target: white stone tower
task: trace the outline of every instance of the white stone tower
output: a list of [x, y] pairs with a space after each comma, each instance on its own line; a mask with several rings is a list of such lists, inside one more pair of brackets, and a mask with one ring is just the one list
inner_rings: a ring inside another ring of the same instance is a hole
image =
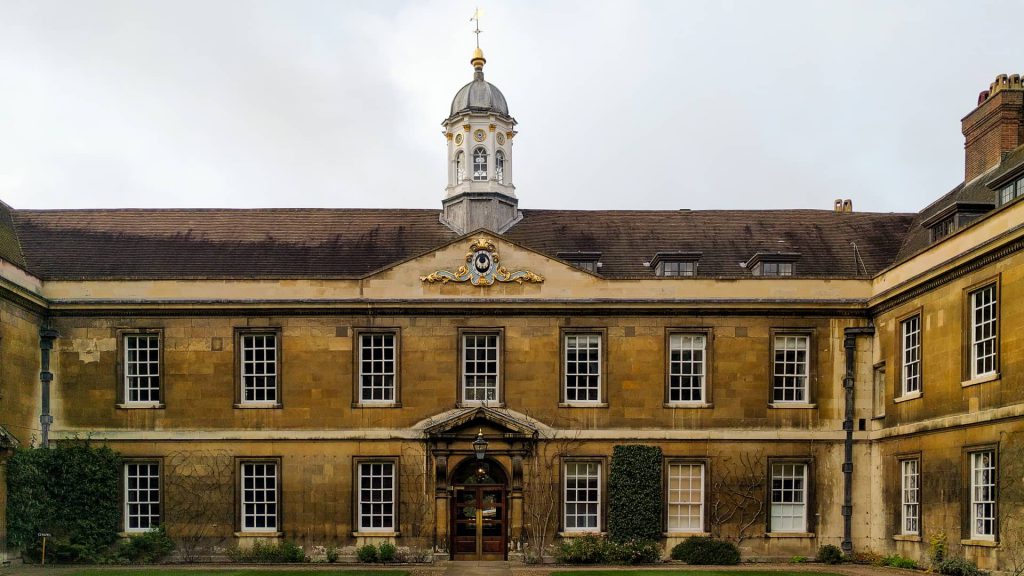
[[461, 235], [481, 227], [501, 234], [521, 219], [513, 181], [512, 146], [516, 122], [509, 114], [506, 100], [496, 86], [484, 80], [483, 66], [486, 62], [481, 49], [477, 47], [471, 60], [474, 70], [474, 79], [458, 91], [453, 100], [449, 116], [443, 123], [448, 150], [448, 180], [441, 221]]

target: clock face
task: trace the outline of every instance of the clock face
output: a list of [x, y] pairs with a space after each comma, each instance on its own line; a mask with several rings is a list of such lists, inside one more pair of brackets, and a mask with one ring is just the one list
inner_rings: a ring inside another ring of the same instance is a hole
[[483, 142], [486, 137], [486, 134], [484, 130], [480, 129], [479, 129], [474, 132], [474, 139], [478, 142]]
[[479, 251], [474, 255], [473, 264], [477, 271], [482, 274], [487, 272], [490, 269], [492, 261], [490, 253], [483, 251]]
[[496, 136], [497, 143], [502, 146], [505, 142], [505, 138], [504, 134], [500, 133], [499, 132]]
[[463, 134], [459, 133], [455, 135], [454, 140], [455, 144], [458, 145], [462, 145], [464, 138], [463, 139]]

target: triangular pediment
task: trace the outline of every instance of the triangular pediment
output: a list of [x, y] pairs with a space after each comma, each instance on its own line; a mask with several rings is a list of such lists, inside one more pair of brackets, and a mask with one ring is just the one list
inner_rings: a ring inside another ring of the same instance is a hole
[[434, 437], [457, 434], [461, 431], [475, 428], [484, 423], [502, 433], [531, 438], [537, 438], [542, 424], [523, 415], [506, 410], [500, 410], [483, 406], [454, 409], [421, 422], [417, 427], [422, 429], [425, 436]]

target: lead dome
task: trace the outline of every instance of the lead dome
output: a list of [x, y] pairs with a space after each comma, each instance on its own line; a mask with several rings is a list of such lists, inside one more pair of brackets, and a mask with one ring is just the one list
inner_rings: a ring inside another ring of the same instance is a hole
[[470, 62], [474, 65], [474, 79], [459, 90], [452, 101], [450, 116], [454, 116], [466, 111], [487, 112], [492, 112], [508, 117], [509, 113], [507, 103], [504, 96], [498, 88], [484, 79], [483, 65], [486, 61], [481, 50], [477, 47]]

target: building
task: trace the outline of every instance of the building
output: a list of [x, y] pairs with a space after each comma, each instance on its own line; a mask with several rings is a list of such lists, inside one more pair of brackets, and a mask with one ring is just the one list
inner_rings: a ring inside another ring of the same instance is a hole
[[841, 199], [829, 210], [717, 211], [577, 211], [520, 209], [514, 184], [516, 123], [500, 90], [485, 80], [480, 49], [473, 56], [474, 78], [456, 94], [445, 125], [449, 182], [440, 210], [24, 210], [0, 209], [0, 436], [7, 448], [91, 434], [125, 455], [124, 530], [130, 534], [162, 522], [172, 534], [225, 545], [285, 536], [310, 546], [391, 540], [457, 559], [514, 557], [545, 532], [558, 539], [606, 529], [609, 456], [615, 444], [656, 444], [664, 453], [665, 545], [695, 533], [737, 538], [749, 557], [811, 555], [823, 543], [923, 558], [931, 538], [944, 531], [951, 546], [988, 569], [1007, 566], [1022, 503], [1012, 479], [1020, 477], [1024, 406], [1024, 281], [1024, 91], [1019, 76], [1000, 76], [964, 120], [965, 181], [917, 214], [861, 213]]

